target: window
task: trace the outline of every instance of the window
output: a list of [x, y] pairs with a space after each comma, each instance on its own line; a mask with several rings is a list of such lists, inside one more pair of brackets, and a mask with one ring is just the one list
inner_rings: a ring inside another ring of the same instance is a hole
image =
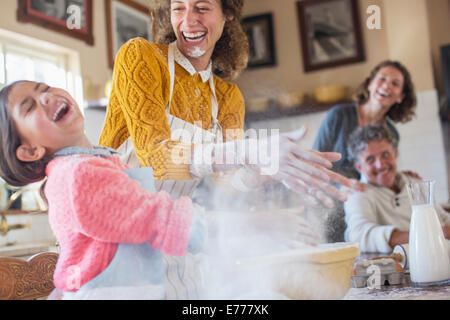
[[[75, 51], [46, 42], [2, 29], [0, 29], [0, 88], [17, 80], [27, 80], [44, 82], [51, 86], [62, 88], [66, 90], [72, 95], [79, 105], [83, 113], [83, 86], [81, 78], [79, 53]], [[4, 209], [6, 199], [1, 193], [5, 191], [5, 183], [0, 177], [0, 211]], [[41, 182], [25, 187], [33, 192], [39, 189]], [[26, 211], [28, 207], [23, 207], [23, 203], [24, 197], [22, 197], [22, 210]], [[16, 190], [14, 187], [10, 190]]]
[[69, 50], [55, 45], [21, 35], [15, 34], [5, 30], [0, 30], [0, 88], [8, 84], [18, 80], [29, 80], [43, 82], [51, 86], [62, 88], [68, 91], [75, 99], [79, 103], [80, 107], [83, 105], [82, 82], [79, 73], [79, 60], [78, 53]]
[[4, 64], [6, 70], [4, 71], [6, 83], [10, 83], [17, 80], [27, 79], [46, 83], [51, 86], [61, 87], [67, 89], [66, 68], [66, 60], [64, 56], [59, 55], [51, 55], [40, 52], [37, 53], [26, 48], [16, 46], [10, 44], [6, 44], [3, 54], [5, 60]]

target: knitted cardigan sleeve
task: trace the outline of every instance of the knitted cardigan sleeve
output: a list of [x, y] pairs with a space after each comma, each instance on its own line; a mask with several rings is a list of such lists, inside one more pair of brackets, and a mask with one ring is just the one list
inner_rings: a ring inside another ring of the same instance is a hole
[[99, 141], [100, 145], [117, 148], [131, 135], [136, 154], [143, 166], [153, 167], [155, 179], [173, 179], [182, 180], [191, 179], [186, 161], [173, 162], [171, 156], [173, 149], [181, 148], [187, 158], [191, 146], [176, 142], [170, 141], [170, 130], [165, 111], [168, 96], [169, 80], [167, 76], [167, 65], [164, 55], [159, 48], [141, 38], [137, 38], [129, 41], [121, 47], [116, 58], [113, 76], [113, 85], [104, 126]]
[[[153, 44], [143, 39], [137, 38], [129, 41], [121, 47], [116, 58], [113, 79], [113, 87], [108, 106], [106, 118], [100, 138], [99, 144], [113, 148], [117, 148], [131, 135], [136, 154], [143, 166], [153, 167], [155, 179], [160, 180], [170, 179], [179, 180], [191, 179], [188, 164], [184, 161], [174, 161], [171, 156], [176, 152], [189, 160], [192, 145], [170, 140], [170, 129], [165, 112], [165, 108], [168, 103], [170, 85], [165, 48], [160, 45]], [[243, 96], [237, 87], [215, 76], [216, 93], [218, 97], [219, 109], [218, 119], [222, 126], [224, 137], [229, 139], [230, 129], [243, 129], [245, 108]], [[174, 109], [174, 115], [192, 123], [199, 119], [190, 118], [189, 101], [181, 101], [181, 105]], [[232, 137], [236, 137], [236, 131], [231, 131]], [[210, 124], [210, 119], [203, 124]]]
[[[75, 162], [67, 160], [68, 164], [58, 166], [52, 175], [64, 177], [63, 183], [69, 186], [68, 200], [64, 198], [73, 213], [73, 227], [79, 232], [98, 241], [118, 243], [141, 243], [148, 241], [153, 248], [161, 250], [166, 254], [181, 255], [186, 253], [192, 217], [192, 204], [190, 198], [182, 197], [173, 201], [166, 192], [151, 193], [141, 187], [140, 183], [130, 178], [112, 162], [96, 156], [86, 160]], [[53, 188], [58, 187], [58, 183], [53, 183]]]
[[226, 82], [220, 79], [214, 82], [217, 94], [219, 100], [218, 103], [220, 107], [218, 115], [218, 120], [222, 127], [223, 131], [223, 137], [224, 141], [228, 141], [243, 138], [243, 134], [245, 114], [245, 105], [243, 96], [237, 85]]

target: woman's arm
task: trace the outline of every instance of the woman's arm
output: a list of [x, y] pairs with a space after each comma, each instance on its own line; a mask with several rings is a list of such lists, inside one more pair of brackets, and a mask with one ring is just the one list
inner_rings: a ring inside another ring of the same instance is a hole
[[[115, 60], [111, 97], [108, 107], [108, 113], [100, 139], [100, 144], [116, 148], [131, 135], [136, 152], [143, 165], [150, 166], [149, 157], [145, 156], [152, 152], [155, 145], [170, 138], [170, 131], [165, 112], [166, 99], [163, 88], [168, 87], [168, 79], [163, 78], [164, 57], [157, 49], [144, 39], [133, 39], [124, 44], [119, 51]], [[116, 137], [111, 137], [112, 133]]]
[[337, 121], [339, 116], [336, 108], [331, 108], [327, 113], [319, 128], [319, 130], [315, 139], [312, 149], [323, 152], [335, 151], [335, 144], [337, 139], [336, 135], [338, 134], [336, 126]]
[[218, 120], [221, 125], [224, 142], [236, 139], [242, 139], [243, 137], [244, 122], [245, 116], [245, 105], [243, 95], [235, 84], [231, 85], [224, 81], [218, 80], [220, 81], [215, 81], [216, 87], [216, 92], [218, 97], [221, 97], [218, 103], [219, 105]]
[[[113, 87], [103, 130], [100, 139], [100, 144], [113, 148], [117, 148], [131, 135], [136, 155], [143, 166], [153, 167], [155, 179], [191, 179], [188, 168], [186, 163], [173, 163], [170, 155], [172, 149], [178, 147], [179, 142], [170, 140], [170, 129], [167, 119], [165, 109], [168, 102], [169, 83], [166, 58], [159, 48], [140, 38], [131, 40], [122, 46], [118, 53], [116, 58], [113, 79]], [[191, 146], [181, 144], [182, 148], [189, 150]]]
[[206, 146], [194, 147], [192, 162], [198, 173], [225, 171], [245, 166], [252, 166], [251, 170], [255, 171], [257, 177], [279, 181], [305, 199], [317, 199], [328, 207], [334, 207], [334, 202], [327, 196], [331, 196], [341, 201], [346, 201], [346, 195], [330, 183], [335, 182], [354, 189], [354, 182], [331, 171], [332, 163], [340, 159], [340, 154], [330, 152], [326, 153], [310, 150], [305, 150], [297, 144], [307, 132], [307, 127], [297, 131], [281, 135], [275, 134], [269, 137], [256, 139], [256, 138], [236, 140], [219, 144], [213, 144]]

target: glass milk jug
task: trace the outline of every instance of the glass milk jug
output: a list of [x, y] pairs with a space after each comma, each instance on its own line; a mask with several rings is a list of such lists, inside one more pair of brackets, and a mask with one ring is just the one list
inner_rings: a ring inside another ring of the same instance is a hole
[[447, 251], [447, 242], [444, 236], [441, 224], [440, 224], [437, 213], [434, 207], [434, 187], [435, 181], [421, 181], [419, 182], [413, 182], [406, 185], [410, 202], [412, 207], [409, 236], [409, 255], [410, 273], [411, 281], [414, 286], [424, 286], [444, 284], [450, 279], [450, 260]]

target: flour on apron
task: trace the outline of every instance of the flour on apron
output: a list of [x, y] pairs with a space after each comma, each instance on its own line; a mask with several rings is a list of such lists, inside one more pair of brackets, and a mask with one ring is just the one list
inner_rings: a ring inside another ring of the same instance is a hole
[[[204, 255], [200, 253], [195, 255], [188, 253], [185, 256], [179, 257], [163, 255], [164, 265], [164, 273], [166, 285], [166, 299], [196, 299], [200, 297], [203, 283], [201, 266], [203, 263]], [[175, 80], [175, 61], [174, 54], [176, 49], [176, 41], [169, 45], [168, 52], [168, 63], [170, 79], [170, 89], [169, 102], [166, 108], [166, 114], [171, 133], [171, 140], [179, 140], [186, 143], [202, 144], [205, 143], [217, 143], [222, 142], [222, 129], [217, 119], [218, 113], [218, 104], [214, 86], [213, 75], [211, 72], [209, 79], [209, 84], [212, 92], [211, 96], [212, 122], [213, 126], [210, 131], [205, 130], [195, 125], [181, 119], [170, 114], [170, 110]], [[176, 199], [182, 196], [191, 196], [200, 181], [194, 180], [155, 180], [155, 189], [159, 191], [163, 190], [169, 193], [172, 198]], [[117, 150], [122, 154], [121, 159], [132, 168], [136, 168], [141, 166], [139, 161], [134, 151], [134, 147], [130, 136]]]

